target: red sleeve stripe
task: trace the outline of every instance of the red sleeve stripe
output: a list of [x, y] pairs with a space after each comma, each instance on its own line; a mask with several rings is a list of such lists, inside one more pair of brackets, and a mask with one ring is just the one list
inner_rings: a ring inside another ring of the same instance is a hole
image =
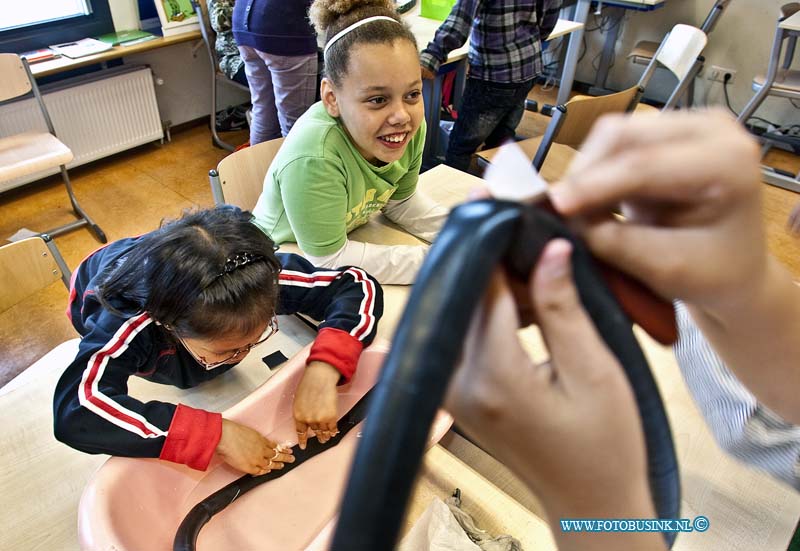
[[154, 438], [166, 436], [167, 432], [150, 423], [147, 419], [138, 413], [124, 407], [99, 391], [99, 382], [102, 378], [109, 359], [119, 357], [128, 347], [134, 337], [153, 321], [146, 312], [130, 319], [123, 324], [105, 346], [91, 356], [82, 377], [78, 391], [80, 404], [112, 424], [145, 438]]
[[358, 268], [348, 268], [345, 273], [350, 273], [356, 282], [360, 283], [364, 294], [359, 309], [361, 319], [358, 325], [354, 329], [350, 331], [351, 335], [360, 340], [371, 334], [376, 322], [374, 314], [375, 290], [375, 285], [372, 279], [370, 279], [364, 271]]
[[279, 275], [279, 283], [284, 285], [304, 287], [327, 286], [338, 277], [342, 274], [338, 271], [320, 271], [309, 274], [302, 272], [286, 270], [282, 270]]

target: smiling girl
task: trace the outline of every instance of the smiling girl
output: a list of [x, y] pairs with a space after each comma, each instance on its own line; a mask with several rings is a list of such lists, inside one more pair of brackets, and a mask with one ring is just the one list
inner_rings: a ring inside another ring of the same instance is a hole
[[256, 224], [278, 243], [296, 242], [306, 257], [317, 266], [361, 265], [382, 283], [411, 284], [427, 250], [427, 246], [379, 245], [348, 240], [347, 233], [367, 222], [372, 214], [381, 211], [391, 220], [425, 241], [432, 242], [448, 211], [416, 190], [425, 139], [421, 73], [416, 40], [387, 0], [315, 0], [309, 14], [318, 33], [326, 37], [321, 98], [293, 127], [266, 175], [263, 192], [254, 210]]

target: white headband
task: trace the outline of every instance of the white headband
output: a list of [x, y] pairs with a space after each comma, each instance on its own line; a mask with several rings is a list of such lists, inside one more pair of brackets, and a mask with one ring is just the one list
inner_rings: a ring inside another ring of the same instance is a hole
[[403, 24], [391, 17], [387, 16], [373, 16], [357, 21], [339, 32], [330, 39], [325, 46], [323, 54], [325, 55], [333, 44], [347, 34], [359, 27], [370, 22], [378, 20], [388, 20], [402, 25]]

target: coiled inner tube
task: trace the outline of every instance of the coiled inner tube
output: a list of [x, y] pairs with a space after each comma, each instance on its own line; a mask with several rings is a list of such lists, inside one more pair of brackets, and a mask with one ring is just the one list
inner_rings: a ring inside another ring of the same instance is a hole
[[[339, 422], [340, 434], [325, 445], [310, 439], [306, 451], [295, 449], [296, 462], [257, 478], [247, 474], [205, 499], [192, 509], [177, 531], [173, 551], [194, 551], [199, 531], [212, 517], [250, 489], [278, 477], [337, 442], [366, 415], [367, 419], [351, 470], [331, 550], [337, 551], [371, 551], [390, 548], [394, 544], [433, 420], [459, 356], [473, 314], [483, 295], [492, 272], [502, 262], [511, 276], [525, 282], [547, 241], [562, 236], [573, 243], [572, 269], [579, 296], [606, 344], [622, 365], [634, 391], [645, 434], [650, 488], [660, 518], [678, 518], [680, 502], [680, 480], [669, 424], [651, 371], [632, 331], [632, 323], [600, 277], [589, 252], [556, 217], [534, 206], [487, 199], [462, 205], [454, 209], [423, 263], [377, 383]], [[676, 533], [665, 532], [664, 538], [671, 547]]]
[[235, 480], [207, 497], [192, 508], [181, 523], [176, 533], [173, 543], [173, 551], [194, 551], [200, 531], [211, 519], [241, 496], [259, 485], [279, 477], [299, 466], [309, 459], [339, 443], [346, 434], [364, 419], [372, 390], [370, 388], [337, 423], [339, 432], [324, 445], [315, 439], [309, 439], [305, 450], [301, 450], [298, 445], [293, 447], [294, 463], [285, 463], [284, 468], [260, 476], [245, 475]]
[[[331, 549], [335, 551], [370, 551], [393, 548], [420, 463], [427, 435], [460, 354], [472, 316], [483, 295], [493, 270], [503, 262], [511, 276], [526, 281], [545, 244], [554, 237], [563, 237], [573, 242], [572, 269], [579, 297], [607, 346], [621, 363], [634, 392], [645, 433], [650, 488], [659, 518], [678, 518], [680, 502], [680, 483], [677, 463], [668, 420], [653, 376], [632, 330], [632, 323], [598, 274], [590, 253], [557, 217], [535, 206], [489, 199], [464, 204], [454, 209], [430, 250], [419, 273], [377, 383], [351, 471]], [[667, 532], [663, 534], [670, 547], [676, 534]]]

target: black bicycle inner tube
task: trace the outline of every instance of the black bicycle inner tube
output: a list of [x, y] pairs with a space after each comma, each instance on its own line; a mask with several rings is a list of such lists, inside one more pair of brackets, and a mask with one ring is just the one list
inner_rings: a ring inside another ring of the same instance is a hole
[[[394, 547], [413, 483], [418, 471], [430, 427], [462, 350], [463, 342], [473, 315], [486, 289], [492, 272], [503, 263], [511, 276], [525, 283], [545, 244], [556, 236], [568, 239], [573, 244], [572, 270], [579, 297], [601, 336], [624, 369], [634, 393], [645, 434], [649, 482], [657, 513], [662, 518], [678, 518], [680, 502], [680, 481], [671, 432], [656, 383], [632, 329], [632, 323], [600, 277], [589, 251], [558, 218], [535, 206], [489, 199], [462, 204], [454, 209], [428, 253], [414, 285], [376, 386], [348, 481], [331, 550], [336, 551], [370, 551]], [[664, 537], [670, 547], [676, 534], [667, 532]]]
[[370, 388], [359, 400], [337, 423], [339, 432], [324, 445], [315, 439], [309, 439], [305, 450], [301, 450], [298, 445], [293, 447], [294, 463], [284, 463], [284, 468], [259, 476], [245, 475], [235, 480], [207, 497], [192, 508], [181, 523], [176, 533], [173, 544], [173, 551], [194, 551], [200, 531], [211, 519], [241, 496], [256, 487], [284, 475], [313, 457], [338, 444], [347, 433], [364, 419], [371, 390]]

